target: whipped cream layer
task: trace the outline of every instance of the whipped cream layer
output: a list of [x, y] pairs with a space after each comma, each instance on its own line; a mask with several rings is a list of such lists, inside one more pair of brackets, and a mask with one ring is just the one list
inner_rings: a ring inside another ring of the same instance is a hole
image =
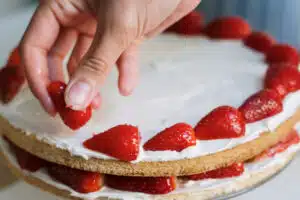
[[[245, 172], [241, 176], [237, 177], [222, 179], [210, 179], [198, 181], [188, 181], [178, 180], [177, 185], [177, 189], [167, 195], [177, 195], [189, 193], [191, 194], [206, 190], [221, 191], [229, 194], [230, 193], [238, 191], [244, 181], [246, 181], [253, 176], [260, 174], [258, 173], [266, 172], [273, 169], [273, 167], [280, 166], [280, 168], [288, 162], [290, 158], [290, 156], [300, 150], [300, 144], [290, 146], [285, 152], [276, 155], [272, 158], [269, 158], [262, 161], [253, 163], [245, 164]], [[71, 196], [89, 200], [95, 200], [100, 197], [105, 197], [110, 199], [133, 200], [155, 200], [157, 196], [140, 193], [122, 191], [106, 187], [105, 186], [99, 191], [87, 194], [82, 194], [75, 191], [71, 188], [66, 185], [62, 184], [51, 178], [48, 174], [45, 169], [42, 169], [37, 172], [33, 173], [20, 169], [20, 168], [14, 155], [10, 151], [8, 143], [0, 137], [0, 147], [5, 155], [9, 160], [13, 166], [22, 171], [23, 174], [32, 176], [46, 183], [59, 189], [64, 190], [70, 192]], [[164, 195], [160, 195], [159, 199], [163, 199]], [[300, 127], [298, 124], [298, 132], [300, 131]]]
[[0, 113], [9, 120], [12, 125], [23, 130], [29, 134], [36, 134], [37, 138], [59, 148], [67, 150], [73, 155], [80, 156], [86, 159], [92, 158], [115, 159], [103, 154], [86, 149], [81, 145], [85, 140], [91, 138], [94, 133], [99, 133], [120, 124], [129, 124], [138, 126], [142, 140], [140, 154], [137, 161], [165, 161], [192, 158], [224, 150], [257, 138], [261, 132], [275, 129], [283, 122], [293, 115], [300, 104], [300, 92], [296, 92], [289, 95], [284, 99], [284, 111], [273, 117], [246, 126], [246, 134], [243, 138], [206, 141], [198, 141], [196, 146], [190, 147], [181, 152], [169, 151], [145, 151], [141, 148], [145, 142], [162, 130], [179, 122], [185, 122], [194, 126], [203, 117], [218, 106], [227, 105], [238, 107], [250, 96], [263, 88], [263, 79], [267, 69], [263, 55], [253, 51], [243, 45], [241, 41], [214, 41], [201, 37], [184, 38], [176, 35], [163, 35], [145, 42], [141, 47], [140, 80], [139, 86], [130, 97], [124, 97], [119, 94], [117, 86], [118, 73], [115, 67], [100, 91], [103, 99], [102, 109], [94, 112], [91, 121], [78, 131], [73, 132], [64, 125], [59, 118], [50, 118], [43, 110], [28, 88], [22, 91], [9, 106], [0, 106]]

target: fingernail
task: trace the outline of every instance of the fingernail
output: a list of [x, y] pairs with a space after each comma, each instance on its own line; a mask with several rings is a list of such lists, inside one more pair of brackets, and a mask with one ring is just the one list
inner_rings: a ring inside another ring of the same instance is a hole
[[89, 84], [85, 82], [79, 81], [81, 82], [74, 83], [69, 90], [66, 100], [66, 104], [73, 109], [81, 109], [85, 106], [90, 94], [91, 94], [91, 90], [92, 90]]

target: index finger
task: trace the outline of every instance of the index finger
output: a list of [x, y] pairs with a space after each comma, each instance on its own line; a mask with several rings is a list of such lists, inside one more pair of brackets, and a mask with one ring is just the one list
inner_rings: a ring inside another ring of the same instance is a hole
[[55, 116], [55, 109], [53, 105], [50, 97], [47, 91], [47, 87], [49, 83], [48, 69], [47, 64], [47, 56], [49, 51], [54, 44], [59, 33], [60, 25], [50, 7], [48, 4], [44, 3], [39, 6], [34, 14], [30, 23], [24, 35], [20, 45], [21, 51], [21, 55], [25, 70], [26, 75], [30, 89], [40, 102], [41, 104], [48, 113]]

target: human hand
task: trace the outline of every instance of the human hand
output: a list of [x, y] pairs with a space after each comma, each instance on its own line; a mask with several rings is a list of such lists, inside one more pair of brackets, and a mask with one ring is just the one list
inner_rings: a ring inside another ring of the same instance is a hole
[[40, 101], [42, 105], [49, 114], [54, 115], [56, 111], [48, 94], [47, 90], [47, 86], [51, 81], [58, 80], [63, 80], [63, 60], [76, 42], [67, 66], [70, 79], [65, 95], [66, 104], [76, 110], [80, 110], [86, 108], [91, 102], [94, 107], [99, 107], [100, 103], [100, 96], [97, 89], [104, 83], [105, 79], [112, 67], [116, 62], [119, 72], [119, 77], [118, 84], [119, 90], [122, 95], [129, 95], [133, 90], [137, 83], [138, 77], [138, 71], [137, 56], [139, 43], [145, 38], [151, 37], [161, 32], [191, 11], [199, 4], [201, 0], [87, 0], [43, 0], [37, 9], [26, 32], [20, 44], [22, 57], [29, 85], [33, 93]]

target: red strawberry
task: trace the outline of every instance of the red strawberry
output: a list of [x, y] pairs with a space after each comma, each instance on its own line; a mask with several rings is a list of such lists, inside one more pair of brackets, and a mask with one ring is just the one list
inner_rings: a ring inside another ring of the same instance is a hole
[[95, 151], [100, 152], [124, 161], [132, 161], [137, 159], [139, 152], [140, 139], [139, 132], [138, 128], [130, 125], [119, 125], [108, 130], [102, 133], [96, 135], [90, 139], [89, 139], [84, 142], [84, 146], [89, 149]]
[[245, 123], [243, 117], [240, 112], [236, 109], [229, 106], [222, 106], [215, 109], [210, 113], [202, 119], [200, 121], [195, 128], [196, 136], [199, 140], [223, 139], [231, 138], [235, 138], [239, 137], [244, 136], [245, 132]]
[[289, 45], [285, 44], [277, 44], [272, 46], [267, 53], [266, 58], [266, 62], [270, 64], [281, 63], [288, 63], [296, 66], [297, 67], [298, 67], [299, 61], [298, 51], [293, 47]]
[[20, 148], [10, 141], [8, 138], [4, 137], [5, 140], [9, 143], [10, 147], [10, 149], [14, 152], [18, 163], [21, 169], [26, 170], [31, 172], [35, 172], [44, 167], [46, 167], [45, 166], [47, 162], [31, 154]]
[[277, 91], [277, 92], [282, 98], [286, 96], [289, 92], [294, 92], [300, 89], [300, 73], [297, 68], [296, 69], [293, 65], [287, 64], [274, 64], [269, 67], [265, 77], [264, 83], [264, 87], [267, 88], [272, 89]]
[[214, 39], [243, 39], [249, 35], [251, 34], [251, 28], [249, 24], [243, 19], [239, 17], [235, 16], [227, 16], [229, 17], [225, 17], [219, 18], [215, 20], [208, 24], [204, 31], [207, 36]]
[[21, 58], [19, 53], [19, 49], [18, 47], [14, 49], [13, 50], [10, 55], [8, 59], [7, 64], [9, 66], [16, 66], [14, 65], [19, 66], [21, 63]]
[[139, 192], [156, 195], [157, 194], [165, 194], [169, 193], [174, 190], [175, 190], [176, 186], [176, 182], [175, 177], [124, 177], [120, 176], [106, 175], [106, 177], [105, 181], [107, 186], [118, 190], [128, 191], [135, 192]]
[[144, 148], [145, 150], [154, 151], [158, 151], [171, 150], [180, 152], [181, 151], [190, 146], [192, 146], [196, 145], [196, 141], [195, 134], [193, 129], [190, 125], [183, 123], [178, 123], [169, 128], [166, 129], [159, 133], [151, 139], [146, 143], [145, 142]]
[[0, 97], [2, 102], [6, 104], [13, 100], [13, 99], [18, 93], [22, 87], [25, 82], [25, 76], [24, 76], [22, 68], [18, 66], [9, 66], [2, 68], [0, 71]]
[[227, 167], [222, 168], [206, 172], [199, 174], [188, 176], [188, 179], [198, 181], [196, 180], [211, 179], [216, 179], [229, 178], [239, 176], [243, 174], [244, 170], [244, 164], [242, 163], [236, 163]]
[[259, 161], [265, 159], [263, 158], [274, 157], [276, 154], [284, 152], [286, 150], [291, 146], [300, 142], [300, 138], [298, 134], [294, 129], [288, 136], [287, 138], [286, 138], [282, 141], [275, 145], [269, 149], [265, 151], [261, 154], [255, 157], [254, 161]]
[[275, 42], [274, 38], [272, 38], [269, 34], [262, 32], [254, 32], [246, 38], [244, 40], [244, 44], [252, 49], [253, 49], [262, 53], [267, 53], [268, 51], [272, 46]]
[[47, 168], [47, 170], [50, 176], [54, 179], [60, 182], [69, 186], [70, 187], [74, 190], [80, 193], [88, 193], [95, 192], [100, 190], [103, 184], [103, 180], [102, 176], [98, 173], [79, 170], [78, 169], [74, 169], [60, 165], [54, 164], [51, 163]]
[[203, 16], [198, 12], [197, 11], [193, 11], [187, 15], [179, 21], [174, 25], [174, 29], [176, 33], [186, 35], [199, 35], [201, 32], [203, 28], [204, 20]]
[[243, 115], [246, 122], [246, 123], [250, 123], [258, 121], [275, 115], [281, 112], [283, 108], [282, 102], [280, 97], [277, 92], [273, 90], [265, 89], [249, 97], [239, 109], [239, 110], [242, 114]]
[[81, 111], [73, 110], [71, 108], [67, 108], [65, 102], [64, 98], [64, 94], [66, 86], [66, 84], [58, 81], [59, 82], [52, 82], [48, 87], [48, 91], [51, 98], [56, 108], [65, 124], [69, 127], [74, 130], [76, 130], [80, 128], [86, 124], [90, 119], [92, 115], [92, 110], [91, 106], [88, 106], [85, 110]]

